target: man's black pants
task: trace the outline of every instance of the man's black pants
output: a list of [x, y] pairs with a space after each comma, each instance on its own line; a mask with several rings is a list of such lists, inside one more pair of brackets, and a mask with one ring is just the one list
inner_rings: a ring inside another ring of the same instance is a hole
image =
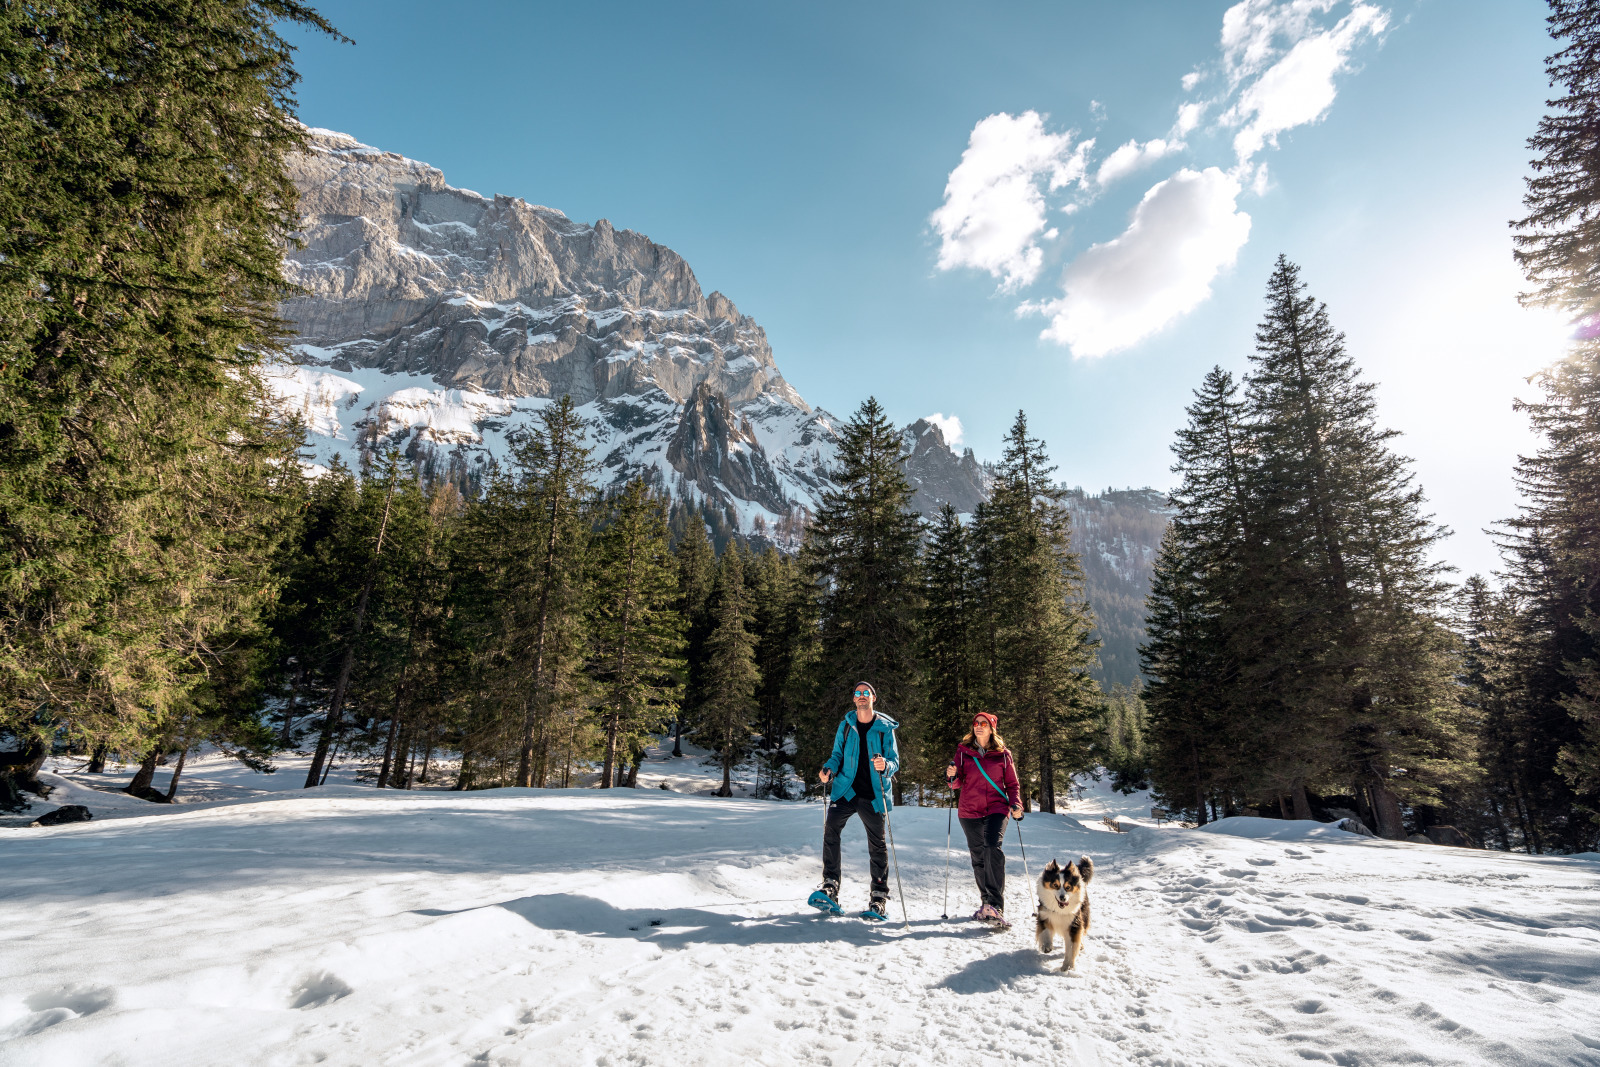
[[1008, 817], [1005, 812], [980, 818], [959, 818], [968, 843], [971, 861], [982, 902], [1003, 911], [1005, 886], [1005, 858], [1002, 847]]
[[857, 797], [849, 799], [842, 799], [830, 805], [826, 817], [823, 847], [824, 881], [841, 882], [841, 835], [851, 815], [859, 815], [867, 835], [870, 858], [872, 895], [888, 896], [888, 871], [889, 861], [885, 837], [885, 815], [874, 811], [870, 799]]

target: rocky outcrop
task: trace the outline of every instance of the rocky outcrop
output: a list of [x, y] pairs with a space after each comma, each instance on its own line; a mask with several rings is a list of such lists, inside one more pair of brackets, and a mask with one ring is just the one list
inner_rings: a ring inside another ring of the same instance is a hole
[[303, 246], [285, 256], [288, 277], [307, 292], [282, 305], [310, 355], [337, 370], [365, 367], [427, 377], [447, 386], [496, 394], [535, 397], [571, 395], [578, 404], [658, 388], [681, 405], [701, 383], [709, 383], [736, 404], [770, 393], [809, 411], [778, 372], [764, 331], [719, 292], [705, 296], [688, 264], [673, 251], [629, 230], [618, 231], [604, 218], [591, 226], [572, 221], [558, 211], [501, 195], [491, 198], [447, 185], [440, 170], [329, 131], [312, 130], [308, 152], [295, 156], [290, 169], [300, 195]]
[[911, 507], [930, 519], [936, 516], [943, 504], [949, 503], [957, 513], [970, 514], [988, 496], [992, 479], [977, 461], [970, 447], [958, 458], [946, 442], [943, 432], [939, 426], [925, 419], [918, 419], [901, 433], [906, 456], [905, 468], [908, 479], [915, 488]]
[[[451, 187], [438, 169], [325, 130], [314, 130], [290, 169], [300, 195], [303, 246], [286, 252], [286, 273], [304, 291], [281, 308], [299, 332], [295, 365], [275, 368], [268, 377], [280, 407], [305, 421], [318, 464], [339, 456], [353, 465], [364, 455], [395, 446], [434, 469], [470, 479], [549, 398], [570, 395], [591, 425], [596, 454], [608, 484], [643, 476], [668, 491], [718, 505], [752, 524], [797, 526], [830, 486], [838, 439], [834, 416], [809, 407], [778, 371], [765, 331], [721, 293], [704, 294], [688, 264], [670, 249], [602, 219], [588, 226], [547, 207]], [[907, 471], [918, 490], [917, 506], [931, 515], [946, 498], [969, 512], [985, 490], [975, 458], [955, 456], [935, 427], [920, 421], [907, 430]]]
[[687, 403], [667, 451], [667, 459], [683, 480], [708, 497], [715, 498], [719, 487], [738, 499], [755, 503], [772, 513], [784, 514], [791, 507], [748, 420], [735, 413], [724, 396], [713, 391], [709, 385], [701, 384]]

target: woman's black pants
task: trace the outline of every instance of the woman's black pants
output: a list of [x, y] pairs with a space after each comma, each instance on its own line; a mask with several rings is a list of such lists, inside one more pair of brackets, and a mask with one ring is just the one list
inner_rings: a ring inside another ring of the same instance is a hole
[[1008, 817], [1005, 812], [978, 818], [959, 818], [967, 840], [976, 882], [983, 903], [1004, 911], [1005, 869], [1005, 858], [1002, 847]]

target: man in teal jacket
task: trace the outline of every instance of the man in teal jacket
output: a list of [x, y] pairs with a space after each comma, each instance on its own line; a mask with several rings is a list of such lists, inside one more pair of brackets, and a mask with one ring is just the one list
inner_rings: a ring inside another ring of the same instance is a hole
[[888, 898], [888, 857], [885, 839], [885, 821], [892, 804], [887, 785], [899, 768], [895, 733], [898, 723], [874, 711], [875, 691], [869, 683], [859, 682], [853, 690], [854, 711], [846, 715], [836, 731], [832, 752], [819, 773], [823, 783], [831, 786], [823, 846], [823, 884], [819, 893], [832, 903], [830, 908], [813, 893], [812, 904], [837, 913], [841, 871], [841, 833], [852, 815], [860, 817], [868, 838], [871, 873], [869, 916], [885, 917]]

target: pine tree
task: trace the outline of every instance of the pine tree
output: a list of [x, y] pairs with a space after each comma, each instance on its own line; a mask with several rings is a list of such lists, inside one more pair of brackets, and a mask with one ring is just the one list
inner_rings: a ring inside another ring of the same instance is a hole
[[345, 700], [352, 680], [352, 675], [365, 632], [374, 589], [383, 571], [385, 546], [390, 534], [390, 521], [395, 511], [395, 494], [403, 482], [398, 453], [391, 453], [381, 479], [369, 481], [365, 487], [374, 491], [364, 494], [380, 502], [370, 551], [361, 553], [360, 567], [364, 575], [338, 655], [338, 667], [332, 681], [332, 690], [319, 741], [309, 768], [305, 788], [321, 785], [326, 777], [326, 766], [331, 760], [331, 748], [340, 729]]
[[949, 503], [944, 505], [932, 530], [923, 556], [924, 602], [921, 631], [928, 716], [924, 732], [930, 765], [937, 765], [950, 757], [975, 715], [983, 681], [979, 659], [980, 608], [977, 568], [969, 533]]
[[544, 778], [543, 754], [548, 748], [551, 724], [563, 705], [572, 708], [579, 698], [572, 680], [581, 657], [583, 580], [582, 563], [588, 537], [587, 505], [593, 490], [591, 449], [584, 443], [583, 426], [569, 395], [540, 411], [540, 424], [512, 444], [519, 521], [517, 542], [512, 551], [532, 553], [525, 566], [517, 568], [519, 588], [513, 593], [524, 600], [520, 640], [525, 678], [522, 700], [524, 709], [516, 783], [526, 789]]
[[1089, 674], [1098, 644], [1092, 637], [1093, 617], [1082, 595], [1082, 571], [1070, 542], [1070, 517], [1063, 505], [1064, 491], [1049, 480], [1053, 471], [1042, 441], [1029, 435], [1025, 414], [1019, 411], [1007, 438], [991, 499], [978, 509], [974, 526], [981, 608], [987, 628], [979, 646], [987, 661], [986, 705], [1001, 714], [1008, 740], [1017, 755], [1019, 776], [1036, 790], [1041, 811], [1055, 812], [1057, 788], [1090, 766], [1099, 691]]
[[1208, 373], [1187, 410], [1188, 424], [1179, 430], [1173, 447], [1181, 485], [1170, 496], [1177, 513], [1163, 541], [1148, 602], [1147, 638], [1141, 654], [1149, 684], [1145, 697], [1149, 709], [1152, 773], [1157, 794], [1171, 811], [1193, 812], [1199, 824], [1207, 821], [1206, 803], [1231, 811], [1237, 798], [1266, 788], [1259, 778], [1272, 735], [1291, 724], [1260, 687], [1242, 683], [1242, 678], [1264, 676], [1272, 632], [1280, 628], [1274, 571], [1266, 562], [1272, 546], [1255, 538], [1253, 525], [1260, 521], [1254, 487], [1256, 451], [1234, 380], [1217, 366]]
[[1207, 800], [1215, 796], [1232, 762], [1222, 742], [1228, 725], [1227, 702], [1229, 677], [1219, 622], [1219, 605], [1202, 558], [1198, 538], [1188, 532], [1185, 519], [1179, 518], [1169, 527], [1158, 558], [1147, 604], [1147, 638], [1141, 649], [1143, 669], [1150, 680], [1144, 695], [1149, 714], [1151, 750], [1151, 778], [1156, 795], [1171, 812], [1193, 812], [1199, 825], [1207, 822]]
[[1280, 731], [1268, 771], [1294, 802], [1297, 817], [1310, 817], [1304, 789], [1317, 778], [1337, 777], [1356, 785], [1385, 837], [1405, 837], [1400, 802], [1424, 797], [1461, 757], [1453, 742], [1443, 584], [1428, 552], [1443, 534], [1425, 514], [1406, 459], [1388, 450], [1395, 433], [1377, 428], [1371, 383], [1362, 381], [1324, 307], [1307, 294], [1297, 268], [1281, 255], [1268, 285], [1268, 311], [1259, 329], [1245, 401], [1257, 458], [1254, 483], [1263, 514], [1250, 536], [1272, 552], [1263, 569], [1283, 613], [1270, 635], [1257, 630], [1252, 659], [1270, 666], [1254, 680], [1279, 703], [1293, 728]]
[[1600, 349], [1588, 341], [1540, 377], [1545, 399], [1518, 404], [1544, 441], [1537, 452], [1518, 461], [1517, 484], [1524, 499], [1523, 514], [1505, 524], [1511, 590], [1521, 608], [1516, 619], [1521, 727], [1528, 732], [1519, 774], [1533, 834], [1545, 851], [1584, 850], [1596, 841], [1594, 823], [1584, 824], [1600, 810], [1600, 694], [1596, 686], [1596, 664], [1600, 662], [1600, 554], [1592, 535], [1600, 519]]
[[1515, 259], [1536, 288], [1520, 298], [1526, 304], [1559, 308], [1575, 320], [1593, 320], [1600, 312], [1600, 223], [1600, 81], [1600, 12], [1590, 0], [1550, 0], [1549, 32], [1561, 48], [1545, 62], [1550, 83], [1564, 94], [1547, 102], [1549, 109], [1527, 146], [1534, 151], [1524, 204], [1529, 214], [1515, 223]]
[[[917, 655], [920, 596], [918, 557], [922, 525], [919, 515], [909, 510], [912, 493], [903, 469], [900, 436], [876, 400], [869, 397], [841, 430], [834, 489], [827, 491], [802, 548], [801, 565], [813, 589], [819, 621], [818, 646], [810, 664], [810, 693], [798, 738], [798, 765], [810, 775], [825, 761], [836, 719], [849, 705], [849, 689], [856, 681], [868, 680], [878, 692], [878, 707], [901, 722], [900, 744], [908, 753], [917, 751], [920, 664]], [[907, 776], [918, 776], [915, 765], [906, 768]]]
[[267, 418], [256, 367], [281, 348], [284, 329], [273, 309], [285, 291], [280, 250], [299, 223], [284, 157], [302, 142], [293, 114], [291, 48], [273, 29], [281, 21], [333, 32], [311, 8], [285, 2], [202, 3], [177, 7], [67, 3], [10, 6], [0, 11], [0, 64], [6, 88], [0, 114], [0, 533], [0, 728], [40, 737], [62, 730], [103, 747], [138, 751], [172, 742], [183, 721], [209, 702], [216, 650], [254, 641], [276, 588], [270, 570], [283, 504], [297, 479], [292, 432]]
[[706, 662], [704, 699], [695, 735], [718, 753], [724, 777], [716, 796], [732, 797], [731, 768], [745, 753], [752, 731], [752, 722], [757, 711], [756, 692], [761, 680], [755, 659], [755, 641], [747, 629], [748, 598], [744, 583], [744, 558], [736, 542], [725, 549], [719, 562], [712, 602], [716, 625], [707, 641], [708, 657]]
[[631, 480], [608, 505], [608, 523], [595, 539], [591, 571], [594, 588], [589, 630], [592, 653], [591, 675], [595, 683], [605, 739], [602, 788], [614, 785], [620, 755], [634, 756], [641, 736], [658, 730], [677, 711], [681, 672], [682, 620], [673, 603], [678, 594], [677, 567], [669, 551], [665, 512], [643, 479]]
[[762, 679], [757, 691], [763, 781], [758, 783], [757, 795], [787, 798], [786, 769], [790, 758], [784, 746], [795, 722], [794, 683], [801, 642], [803, 586], [794, 560], [770, 545], [753, 561], [747, 582], [752, 602], [751, 634], [756, 643], [756, 665]]
[[715, 579], [716, 557], [703, 523], [698, 517], [689, 516], [676, 548], [679, 590], [677, 609], [685, 624], [685, 690], [675, 726], [673, 756], [682, 757], [681, 741], [687, 722], [692, 722], [695, 712], [704, 702], [704, 674], [707, 657], [707, 642], [715, 624], [709, 612], [710, 598]]

